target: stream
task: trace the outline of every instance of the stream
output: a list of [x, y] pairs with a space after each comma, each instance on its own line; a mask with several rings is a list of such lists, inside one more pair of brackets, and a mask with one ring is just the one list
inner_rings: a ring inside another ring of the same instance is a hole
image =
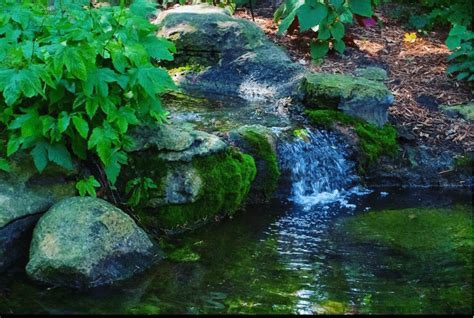
[[[251, 205], [231, 219], [208, 225], [191, 233], [169, 239], [165, 244], [172, 244], [178, 247], [183, 257], [179, 261], [168, 259], [130, 280], [112, 286], [83, 291], [60, 288], [49, 288], [34, 283], [28, 279], [21, 268], [14, 269], [0, 277], [0, 313], [99, 314], [131, 314], [184, 313], [199, 314], [244, 313], [338, 314], [345, 313], [393, 314], [472, 313], [472, 274], [466, 264], [454, 258], [450, 250], [440, 249], [411, 253], [371, 241], [363, 242], [355, 240], [344, 223], [367, 213], [392, 209], [417, 208], [451, 208], [459, 205], [472, 207], [471, 192], [458, 190], [367, 189], [359, 185], [352, 163], [346, 160], [344, 147], [329, 132], [307, 131], [306, 139], [282, 144], [279, 150], [282, 155], [282, 168], [287, 171], [290, 192], [286, 197], [275, 199], [265, 205]], [[472, 232], [472, 209], [469, 213], [471, 224], [466, 226]]]

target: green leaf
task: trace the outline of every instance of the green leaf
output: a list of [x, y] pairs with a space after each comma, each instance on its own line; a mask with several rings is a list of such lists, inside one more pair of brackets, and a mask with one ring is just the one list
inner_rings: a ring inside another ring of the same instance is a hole
[[7, 172], [10, 172], [11, 168], [9, 163], [5, 158], [1, 158], [0, 156], [0, 170]]
[[94, 176], [88, 176], [90, 177], [81, 180], [76, 183], [76, 188], [79, 192], [80, 196], [84, 197], [87, 194], [93, 197], [97, 196], [95, 189], [100, 187], [100, 183], [96, 180]]
[[70, 122], [70, 118], [71, 119], [68, 113], [64, 111], [59, 114], [58, 125], [58, 129], [60, 133], [66, 131], [69, 126]]
[[65, 47], [63, 55], [63, 63], [66, 67], [69, 72], [74, 76], [82, 80], [86, 80], [87, 76], [87, 70], [85, 57], [81, 53], [81, 47]]
[[340, 22], [336, 22], [330, 29], [330, 31], [335, 40], [341, 40], [343, 37], [345, 32], [345, 28], [343, 24]]
[[352, 12], [361, 16], [368, 17], [372, 17], [374, 13], [372, 9], [371, 0], [349, 0], [349, 6]]
[[106, 98], [109, 94], [109, 90], [108, 83], [118, 82], [118, 75], [112, 69], [108, 68], [99, 68], [92, 71], [87, 74], [87, 80], [83, 84], [84, 94], [88, 97], [92, 96], [94, 92], [98, 95]]
[[305, 3], [305, 4], [300, 7], [297, 14], [300, 25], [300, 31], [302, 32], [320, 24], [323, 19], [327, 16], [328, 11], [325, 5], [321, 3], [314, 3], [313, 5], [309, 5]]
[[316, 42], [312, 41], [314, 42], [311, 42], [311, 55], [313, 59], [317, 59], [322, 58], [328, 53], [329, 49], [329, 44], [326, 40], [326, 42], [319, 42], [321, 41]]
[[86, 112], [90, 119], [93, 119], [98, 109], [99, 105], [99, 99], [95, 97], [91, 97], [93, 98], [87, 98], [86, 101]]
[[63, 143], [56, 143], [48, 146], [48, 156], [49, 160], [66, 169], [71, 170], [73, 169], [73, 163], [69, 152]]
[[146, 37], [143, 44], [146, 50], [151, 57], [158, 60], [166, 60], [170, 61], [173, 60], [173, 56], [170, 52], [176, 52], [176, 49], [174, 43], [163, 38], [158, 37], [154, 35]]
[[126, 153], [115, 148], [111, 154], [109, 162], [105, 165], [104, 169], [106, 173], [108, 180], [112, 183], [110, 184], [114, 185], [116, 181], [121, 169], [121, 165], [127, 163], [127, 157]]
[[153, 98], [158, 94], [164, 93], [165, 91], [170, 90], [175, 88], [175, 86], [169, 75], [167, 71], [161, 68], [151, 66], [147, 66], [130, 70], [131, 78], [131, 82], [134, 86], [137, 82], [149, 96]]
[[335, 40], [333, 44], [334, 48], [337, 52], [342, 53], [340, 54], [344, 53], [346, 46], [344, 42], [345, 41], [339, 40]]
[[86, 120], [79, 116], [74, 116], [73, 119], [73, 124], [80, 136], [85, 139], [87, 138], [89, 130], [89, 126]]
[[43, 141], [36, 144], [36, 145], [30, 153], [33, 159], [35, 165], [37, 169], [40, 173], [45, 169], [48, 163], [48, 152], [49, 144]]
[[455, 35], [450, 35], [446, 40], [445, 44], [447, 45], [448, 49], [453, 50], [454, 50], [459, 47], [461, 43], [461, 39], [459, 36]]

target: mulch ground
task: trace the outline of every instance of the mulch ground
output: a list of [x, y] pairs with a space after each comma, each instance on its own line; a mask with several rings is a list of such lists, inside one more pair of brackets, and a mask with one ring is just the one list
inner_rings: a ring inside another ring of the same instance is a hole
[[[285, 47], [294, 61], [302, 64], [312, 71], [331, 73], [350, 73], [360, 66], [378, 66], [387, 70], [389, 78], [386, 83], [395, 96], [395, 102], [389, 110], [391, 123], [397, 126], [398, 130], [413, 135], [418, 144], [432, 145], [459, 151], [474, 151], [474, 129], [472, 123], [460, 118], [453, 118], [438, 110], [438, 105], [445, 104], [451, 105], [469, 102], [473, 97], [472, 90], [464, 83], [457, 81], [446, 73], [447, 58], [450, 53], [444, 43], [447, 33], [446, 31], [429, 32], [422, 35], [418, 33], [414, 44], [404, 41], [405, 33], [413, 31], [404, 28], [399, 22], [387, 17], [385, 13], [394, 8], [383, 6], [376, 13], [382, 24], [368, 28], [354, 24], [346, 29], [347, 39], [347, 48], [345, 54], [330, 53], [320, 66], [312, 62], [309, 47], [309, 40], [312, 35], [307, 32], [300, 34], [296, 31], [291, 35], [277, 35], [277, 26], [274, 22], [272, 16], [274, 8], [255, 8], [255, 21], [273, 41]], [[236, 12], [237, 16], [248, 19], [252, 19], [249, 11], [244, 9]]]

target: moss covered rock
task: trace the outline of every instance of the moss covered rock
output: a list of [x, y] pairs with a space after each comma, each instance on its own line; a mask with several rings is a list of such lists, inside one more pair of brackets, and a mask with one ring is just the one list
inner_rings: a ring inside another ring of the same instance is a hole
[[194, 140], [188, 147], [179, 151], [171, 151], [162, 145], [159, 138], [155, 140], [152, 133], [133, 133], [136, 139], [144, 138], [149, 141], [137, 141], [136, 145], [142, 145], [142, 148], [134, 148], [130, 155], [129, 163], [119, 181], [119, 187], [124, 189], [127, 182], [135, 178], [144, 177], [150, 178], [154, 183], [158, 185], [156, 189], [149, 189], [147, 197], [140, 205], [140, 215], [144, 224], [152, 228], [159, 228], [169, 230], [182, 230], [194, 227], [219, 215], [232, 214], [238, 209], [245, 200], [256, 174], [255, 162], [253, 158], [229, 147], [218, 137], [199, 131], [173, 127], [170, 131], [177, 130], [184, 131]]
[[170, 10], [162, 11], [155, 20], [159, 30], [157, 35], [173, 40], [176, 45], [178, 54], [192, 54], [208, 52], [221, 54], [225, 51], [235, 50], [235, 51], [252, 49], [262, 44], [266, 39], [262, 30], [253, 23], [247, 20], [243, 20], [232, 17], [229, 11], [217, 7], [206, 5], [196, 5], [192, 6], [183, 6]]
[[450, 105], [441, 105], [440, 108], [446, 113], [450, 115], [460, 117], [471, 122], [474, 122], [474, 102], [471, 102], [466, 104]]
[[305, 94], [305, 102], [307, 107], [314, 108], [336, 108], [348, 115], [362, 119], [377, 126], [382, 127], [387, 121], [388, 109], [394, 100], [393, 96], [384, 84], [379, 82], [347, 75], [337, 74], [333, 74], [313, 73], [305, 77], [302, 83], [302, 87]]
[[73, 197], [61, 201], [54, 205], [39, 221], [35, 228], [31, 245], [29, 262], [26, 268], [27, 274], [33, 279], [50, 284], [75, 287], [94, 287], [107, 284], [130, 277], [136, 273], [144, 270], [150, 266], [156, 258], [157, 250], [144, 231], [140, 229], [130, 217], [119, 209], [103, 200], [89, 197]]
[[354, 71], [354, 75], [358, 77], [362, 77], [369, 80], [382, 81], [388, 80], [388, 76], [387, 71], [381, 68], [372, 66], [368, 67], [362, 68], [358, 68]]
[[74, 196], [76, 192], [74, 178], [75, 172], [67, 172], [57, 167], [49, 166], [42, 174], [38, 174], [30, 158], [23, 154], [19, 154], [13, 159], [10, 173], [0, 171], [0, 271], [1, 271], [27, 257], [30, 237], [34, 226], [42, 213], [59, 200], [66, 197]]
[[246, 125], [229, 133], [230, 140], [244, 152], [249, 154], [255, 159], [257, 170], [257, 174], [252, 186], [249, 197], [249, 201], [253, 203], [261, 203], [269, 200], [277, 188], [281, 173], [280, 170], [276, 150], [276, 137], [273, 132], [269, 128], [259, 125]]

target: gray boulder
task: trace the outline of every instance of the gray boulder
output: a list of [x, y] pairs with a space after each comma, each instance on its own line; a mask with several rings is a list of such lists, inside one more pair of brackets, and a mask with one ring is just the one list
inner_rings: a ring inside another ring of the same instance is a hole
[[48, 167], [41, 175], [37, 173], [31, 161], [26, 156], [20, 155], [12, 162], [12, 169], [10, 173], [0, 172], [0, 272], [13, 265], [17, 264], [23, 259], [27, 258], [31, 234], [34, 226], [42, 213], [59, 200], [76, 194], [75, 186], [73, 181], [69, 181], [67, 177], [68, 173], [63, 170], [52, 167]]
[[179, 52], [176, 57], [176, 70], [187, 69], [182, 72], [171, 71], [178, 86], [188, 92], [236, 96], [252, 101], [278, 99], [284, 97], [298, 95], [298, 84], [304, 74], [304, 68], [300, 65], [292, 62], [285, 51], [269, 40], [258, 26], [252, 22], [243, 19], [232, 17], [226, 10], [205, 5], [187, 6], [161, 12], [156, 20], [159, 30], [158, 35], [174, 41]]
[[41, 218], [35, 228], [31, 245], [29, 262], [26, 268], [27, 274], [33, 279], [50, 284], [74, 287], [94, 287], [111, 283], [128, 278], [150, 267], [157, 258], [158, 250], [143, 230], [139, 228], [129, 216], [104, 200], [88, 197], [75, 197], [61, 200], [51, 208]]
[[358, 78], [350, 75], [314, 73], [306, 76], [302, 82], [302, 86], [305, 96], [305, 103], [307, 107], [322, 108], [336, 108], [351, 116], [359, 118], [381, 127], [388, 121], [388, 108], [393, 104], [394, 98], [391, 93], [383, 83], [362, 78]]

